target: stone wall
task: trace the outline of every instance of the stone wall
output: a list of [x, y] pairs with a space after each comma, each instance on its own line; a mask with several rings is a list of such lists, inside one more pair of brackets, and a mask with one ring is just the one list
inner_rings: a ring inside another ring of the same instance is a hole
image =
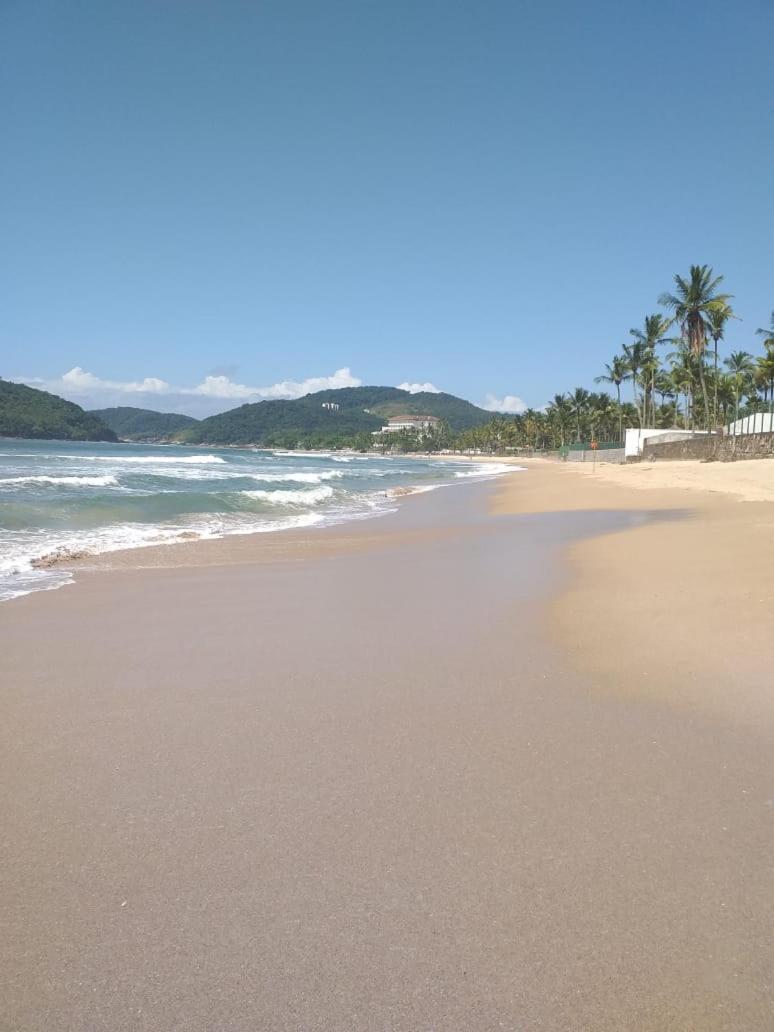
[[766, 433], [720, 437], [696, 437], [688, 440], [649, 444], [645, 443], [642, 454], [642, 461], [673, 460], [697, 460], [714, 458], [720, 461], [731, 461], [769, 457], [774, 457], [774, 433]]

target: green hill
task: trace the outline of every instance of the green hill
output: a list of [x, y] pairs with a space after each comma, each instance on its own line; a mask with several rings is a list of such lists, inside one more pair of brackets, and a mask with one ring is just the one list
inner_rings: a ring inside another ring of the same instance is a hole
[[87, 441], [117, 441], [116, 434], [93, 414], [85, 411], [79, 406], [47, 392], [0, 379], [0, 437], [11, 437]]
[[[446, 422], [454, 432], [490, 422], [491, 414], [462, 399], [446, 394], [427, 393], [413, 394], [398, 388], [366, 386], [323, 391], [290, 401], [275, 400], [249, 404], [208, 418], [176, 435], [176, 439], [196, 444], [261, 444], [270, 446], [291, 447], [298, 445], [328, 447], [352, 443], [353, 439], [379, 429], [390, 416], [413, 414], [433, 415]], [[325, 408], [331, 404], [338, 405], [337, 409]]]
[[155, 440], [165, 439], [178, 432], [195, 426], [199, 421], [190, 416], [174, 413], [160, 413], [152, 410], [123, 406], [94, 410], [90, 413], [98, 418], [123, 440]]
[[457, 432], [487, 423], [492, 420], [492, 413], [479, 408], [468, 401], [449, 394], [424, 392], [412, 394], [395, 388], [387, 388], [395, 392], [395, 396], [370, 406], [372, 411], [382, 417], [405, 415], [432, 415], [444, 420], [453, 431]]

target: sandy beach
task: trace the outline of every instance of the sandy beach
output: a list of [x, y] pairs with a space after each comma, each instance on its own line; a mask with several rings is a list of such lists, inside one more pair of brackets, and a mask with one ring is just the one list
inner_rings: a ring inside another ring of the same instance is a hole
[[566, 550], [569, 584], [547, 610], [548, 633], [568, 654], [576, 668], [592, 676], [596, 690], [660, 700], [666, 704], [716, 712], [727, 720], [771, 727], [774, 714], [770, 674], [774, 617], [774, 461], [730, 463], [668, 462], [629, 465], [528, 462], [532, 476], [498, 494], [494, 511], [506, 513], [587, 510], [639, 510], [643, 515], [669, 513], [671, 520], [647, 519], [624, 535], [581, 541]]
[[418, 1030], [763, 1031], [773, 1028], [774, 911], [771, 658], [773, 463], [590, 468], [529, 461], [526, 472], [404, 499], [396, 516], [326, 529], [147, 550], [140, 570], [129, 553], [102, 569], [82, 570], [71, 587], [14, 600], [0, 609], [3, 668], [2, 781], [2, 1027], [27, 1032], [273, 1030], [280, 1032], [414, 1032]]

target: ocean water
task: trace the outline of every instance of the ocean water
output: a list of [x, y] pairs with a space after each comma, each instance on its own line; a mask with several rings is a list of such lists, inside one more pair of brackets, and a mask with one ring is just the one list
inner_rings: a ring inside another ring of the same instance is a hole
[[152, 445], [78, 443], [0, 439], [0, 600], [64, 585], [73, 578], [55, 560], [191, 539], [277, 531], [370, 517], [394, 511], [401, 490], [419, 491], [509, 472], [515, 467], [502, 464], [478, 464], [450, 459], [424, 460], [337, 454], [271, 452], [252, 449], [218, 449]]

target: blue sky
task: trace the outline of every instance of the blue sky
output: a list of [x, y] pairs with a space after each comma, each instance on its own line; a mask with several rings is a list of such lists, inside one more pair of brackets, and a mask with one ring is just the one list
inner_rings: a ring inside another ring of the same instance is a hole
[[288, 395], [329, 383], [429, 383], [476, 401], [510, 396], [541, 406], [553, 393], [591, 382], [680, 271], [697, 261], [723, 272], [743, 320], [732, 327], [727, 346], [755, 349], [754, 331], [774, 309], [774, 63], [774, 8], [769, 0], [690, 3], [620, 0], [433, 0], [314, 0], [131, 0], [4, 0], [0, 5], [0, 126], [2, 130], [0, 375], [44, 384], [88, 406], [121, 403], [205, 413], [263, 396]]

